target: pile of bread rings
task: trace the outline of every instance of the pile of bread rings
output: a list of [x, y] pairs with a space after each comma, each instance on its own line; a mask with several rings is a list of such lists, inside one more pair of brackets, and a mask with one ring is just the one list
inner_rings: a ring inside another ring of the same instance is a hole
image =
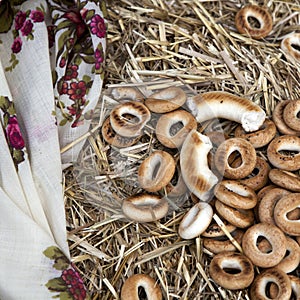
[[[300, 100], [286, 100], [278, 103], [273, 112], [271, 118], [267, 118], [263, 109], [250, 100], [228, 93], [219, 91], [203, 93], [189, 98], [180, 87], [171, 87], [157, 92], [146, 98], [135, 88], [118, 87], [112, 91], [112, 97], [121, 103], [114, 107], [102, 126], [102, 136], [108, 144], [119, 148], [132, 146], [139, 141], [149, 123], [155, 128], [155, 136], [161, 147], [153, 150], [138, 168], [138, 183], [143, 192], [124, 199], [122, 205], [123, 214], [129, 219], [139, 222], [150, 222], [158, 220], [166, 216], [169, 210], [169, 202], [189, 193], [194, 204], [182, 219], [178, 229], [179, 236], [184, 239], [192, 239], [201, 235], [204, 247], [214, 255], [210, 263], [209, 272], [212, 279], [223, 288], [234, 290], [249, 288], [251, 299], [290, 299], [292, 293], [300, 300], [300, 279], [292, 273], [298, 268], [300, 261], [300, 180], [298, 172], [300, 168]], [[260, 40], [268, 35], [272, 29], [272, 17], [266, 9], [255, 5], [247, 5], [240, 10], [234, 19], [239, 32]], [[148, 299], [162, 299], [161, 291], [152, 278], [147, 275], [137, 274], [129, 278], [122, 288], [121, 299], [138, 299], [138, 288], [143, 287]], [[201, 131], [205, 122], [216, 118], [229, 120], [239, 124], [231, 136], [219, 131]], [[300, 34], [293, 33], [282, 39], [281, 48], [287, 56], [300, 60], [300, 53], [293, 45], [300, 45]], [[226, 229], [230, 234], [229, 240], [213, 219], [214, 214], [218, 214], [226, 225]], [[249, 16], [259, 20], [260, 28], [253, 28], [249, 22]], [[174, 148], [179, 154], [179, 160], [174, 160]], [[178, 179], [175, 186], [172, 180], [176, 171]], [[259, 155], [264, 148], [267, 156]]]

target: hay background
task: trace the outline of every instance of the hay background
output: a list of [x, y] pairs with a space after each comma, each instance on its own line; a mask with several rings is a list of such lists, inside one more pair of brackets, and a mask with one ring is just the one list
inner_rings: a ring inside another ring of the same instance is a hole
[[[123, 219], [120, 210], [121, 196], [131, 192], [128, 187], [133, 188], [134, 175], [125, 177], [122, 171], [122, 163], [116, 167], [117, 162], [125, 155], [115, 150], [110, 150], [98, 132], [104, 117], [114, 102], [109, 96], [110, 89], [123, 83], [137, 87], [146, 95], [156, 89], [174, 85], [181, 86], [190, 94], [201, 92], [219, 90], [227, 91], [248, 98], [264, 107], [269, 116], [278, 101], [299, 98], [299, 64], [286, 59], [279, 46], [282, 38], [291, 31], [300, 31], [300, 1], [258, 1], [254, 3], [267, 6], [272, 14], [274, 23], [273, 30], [265, 40], [257, 41], [237, 33], [234, 24], [234, 17], [239, 8], [251, 1], [159, 0], [112, 0], [107, 3], [108, 44], [103, 99], [99, 103], [87, 142], [81, 154], [79, 162], [64, 172], [65, 195], [68, 237], [72, 259], [80, 271], [93, 299], [118, 299], [121, 286], [129, 275], [142, 272], [150, 275], [156, 279], [162, 288], [165, 299], [249, 299], [247, 290], [234, 292], [218, 288], [211, 279], [206, 277], [211, 254], [201, 246], [201, 239], [182, 241], [177, 234], [177, 227], [184, 213], [191, 205], [190, 200], [180, 209], [159, 222], [144, 224], [131, 223]], [[134, 174], [134, 164], [149, 147], [149, 134], [144, 146], [126, 153], [126, 174]]]

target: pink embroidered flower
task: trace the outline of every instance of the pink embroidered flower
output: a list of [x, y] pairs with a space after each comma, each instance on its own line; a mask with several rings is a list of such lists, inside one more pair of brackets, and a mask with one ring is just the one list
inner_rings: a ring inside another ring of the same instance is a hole
[[68, 269], [63, 271], [61, 277], [64, 281], [68, 287], [69, 292], [71, 293], [74, 299], [79, 300], [84, 300], [86, 297], [86, 291], [82, 280], [79, 274], [75, 270], [71, 269]]
[[24, 23], [25, 23], [26, 17], [26, 13], [22, 11], [19, 11], [15, 16], [15, 29], [17, 30], [21, 29]]
[[31, 17], [32, 21], [36, 23], [37, 22], [43, 22], [44, 20], [44, 13], [41, 11], [36, 10], [32, 10], [30, 14], [30, 19]]
[[90, 26], [92, 34], [93, 34], [100, 38], [104, 38], [106, 34], [106, 29], [104, 19], [99, 15], [97, 14], [93, 16], [91, 20]]
[[70, 99], [74, 100], [82, 98], [86, 93], [86, 88], [87, 90], [86, 83], [84, 81], [81, 81], [77, 82], [73, 82], [70, 84], [70, 88], [67, 93], [69, 95]]
[[65, 94], [67, 94], [68, 90], [68, 84], [67, 82], [63, 82], [61, 85], [61, 86], [58, 87], [58, 91], [60, 95]]
[[9, 118], [7, 127], [6, 128], [6, 132], [8, 140], [11, 146], [16, 149], [20, 149], [24, 148], [25, 144], [25, 143], [22, 136], [17, 119], [15, 116]]
[[23, 36], [27, 36], [32, 32], [33, 24], [31, 20], [27, 20], [24, 24], [22, 28], [21, 29], [22, 34]]
[[60, 60], [59, 65], [62, 69], [66, 64], [66, 60], [65, 57], [62, 57]]
[[74, 11], [70, 11], [66, 13], [62, 16], [68, 19], [74, 23], [76, 28], [76, 33], [77, 37], [79, 37], [84, 33], [86, 29], [86, 25], [81, 16], [80, 13]]
[[77, 112], [76, 108], [72, 106], [68, 106], [67, 108], [70, 114], [74, 116], [78, 113]]
[[100, 69], [101, 65], [104, 60], [101, 52], [99, 49], [96, 49], [94, 54], [95, 60], [95, 69], [98, 70]]
[[72, 64], [68, 66], [66, 72], [64, 79], [67, 81], [77, 77], [78, 75], [78, 65], [74, 64]]
[[20, 37], [17, 37], [13, 42], [12, 46], [11, 47], [12, 52], [15, 53], [19, 53], [21, 51], [22, 47], [22, 41]]

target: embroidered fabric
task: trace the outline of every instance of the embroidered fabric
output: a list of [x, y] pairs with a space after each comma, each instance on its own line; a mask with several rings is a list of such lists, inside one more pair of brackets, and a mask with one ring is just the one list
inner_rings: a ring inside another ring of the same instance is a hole
[[84, 140], [71, 147], [61, 155], [61, 150], [87, 132], [97, 102], [100, 96], [103, 79], [103, 66], [106, 43], [106, 30], [104, 16], [104, 2], [100, 0], [75, 1], [69, 0], [11, 0], [1, 0], [0, 5], [0, 119], [1, 123], [0, 134], [0, 242], [0, 299], [51, 299], [55, 297], [62, 299], [89, 299], [88, 293], [75, 267], [70, 261], [66, 233], [66, 226], [62, 184], [62, 169], [76, 160]]

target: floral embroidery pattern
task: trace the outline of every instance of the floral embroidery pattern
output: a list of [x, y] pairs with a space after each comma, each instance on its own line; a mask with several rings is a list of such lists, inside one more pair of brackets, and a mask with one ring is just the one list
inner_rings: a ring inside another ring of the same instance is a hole
[[75, 269], [74, 266], [67, 258], [57, 246], [51, 246], [42, 253], [47, 257], [54, 261], [53, 267], [57, 270], [62, 271], [61, 276], [49, 280], [46, 284], [46, 287], [50, 290], [48, 291], [59, 293], [56, 295], [52, 298], [58, 298], [62, 300], [86, 300], [90, 299], [89, 295], [88, 295], [83, 282], [79, 274]]
[[11, 71], [15, 68], [19, 61], [17, 58], [17, 53], [21, 52], [23, 43], [20, 36], [24, 37], [28, 40], [33, 40], [34, 38], [33, 31], [34, 33], [34, 23], [44, 22], [44, 13], [41, 8], [37, 8], [37, 10], [19, 11], [16, 14], [14, 18], [14, 30], [12, 30], [14, 40], [11, 47], [12, 52], [10, 61], [11, 65], [5, 68], [5, 71]]
[[[57, 36], [58, 66], [65, 70], [64, 75], [59, 77], [56, 71], [54, 75], [54, 83], [57, 88], [58, 94], [68, 96], [69, 102], [65, 100], [61, 100], [61, 97], [56, 97], [56, 106], [60, 112], [60, 116], [58, 124], [62, 127], [70, 121], [72, 129], [84, 123], [84, 119], [90, 119], [92, 115], [92, 110], [84, 111], [89, 102], [87, 96], [92, 85], [93, 81], [90, 76], [85, 74], [95, 74], [100, 75], [103, 79], [103, 69], [104, 53], [101, 41], [94, 46], [90, 35], [94, 35], [98, 38], [105, 38], [106, 34], [106, 29], [104, 19], [92, 9], [89, 10], [84, 7], [88, 1], [82, 1], [77, 10], [75, 8], [66, 12], [60, 11], [61, 15], [53, 25], [55, 35]], [[85, 75], [80, 75], [80, 68], [84, 64]], [[53, 14], [57, 14], [58, 8], [53, 6]]]
[[3, 124], [8, 144], [14, 163], [17, 169], [18, 164], [24, 161], [24, 153], [25, 143], [21, 133], [19, 125], [17, 119], [15, 110], [14, 105], [8, 98], [9, 97], [0, 96], [0, 108], [3, 113]]

